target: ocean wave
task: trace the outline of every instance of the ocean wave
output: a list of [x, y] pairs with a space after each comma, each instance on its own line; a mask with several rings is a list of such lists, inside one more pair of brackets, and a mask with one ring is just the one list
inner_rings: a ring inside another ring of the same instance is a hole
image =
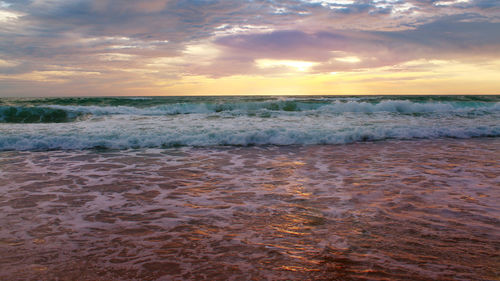
[[387, 100], [375, 103], [356, 101], [352, 100], [334, 101], [315, 100], [311, 101], [280, 100], [275, 101], [228, 103], [182, 103], [166, 104], [152, 107], [77, 105], [56, 105], [50, 104], [38, 106], [0, 106], [0, 122], [7, 123], [54, 123], [71, 122], [80, 120], [85, 116], [127, 115], [148, 116], [178, 115], [185, 114], [205, 114], [210, 117], [214, 114], [238, 116], [260, 116], [275, 117], [281, 115], [299, 115], [308, 114], [331, 115], [347, 113], [367, 114], [380, 113], [405, 114], [453, 114], [457, 115], [470, 114], [476, 115], [500, 112], [500, 102], [493, 103], [477, 102], [448, 102], [424, 103], [401, 100]]
[[282, 100], [215, 103], [197, 103], [193, 102], [165, 104], [151, 107], [117, 106], [75, 105], [57, 105], [51, 104], [36, 106], [20, 106], [0, 105], [0, 122], [5, 123], [61, 123], [87, 120], [83, 117], [92, 117], [124, 115], [129, 116], [164, 116], [187, 115], [199, 115], [206, 118], [247, 116], [279, 118], [283, 116], [337, 116], [343, 114], [355, 114], [362, 116], [373, 114], [414, 115], [463, 116], [467, 117], [500, 113], [500, 102], [415, 102], [407, 100], [385, 100], [378, 102], [373, 102], [349, 100], [342, 100], [328, 101], [319, 99], [309, 100], [296, 100], [284, 99]]
[[[102, 99], [98, 98], [81, 100], [66, 98], [50, 104], [51, 99], [41, 99], [34, 104], [33, 100], [6, 100], [0, 107], [0, 150], [90, 149], [95, 148], [124, 149], [150, 147], [203, 146], [294, 145], [339, 144], [368, 141], [450, 138], [500, 137], [500, 102], [497, 97], [477, 99], [433, 100], [429, 97], [401, 98], [373, 97], [353, 98], [311, 97], [305, 98], [236, 97], [226, 98], [206, 97], [192, 98], [184, 97], [168, 99]], [[133, 106], [127, 102], [138, 104]], [[108, 105], [114, 103], [123, 105]]]
[[0, 98], [0, 103], [6, 103], [15, 106], [38, 106], [46, 104], [61, 105], [90, 106], [94, 105], [99, 106], [118, 106], [149, 107], [167, 104], [186, 103], [209, 103], [213, 104], [236, 103], [242, 102], [246, 103], [259, 102], [291, 101], [306, 102], [328, 102], [332, 103], [338, 101], [380, 102], [389, 100], [400, 101], [408, 101], [422, 103], [453, 102], [500, 102], [500, 96], [496, 95], [469, 95], [463, 96], [459, 95], [437, 96], [403, 96], [398, 95], [394, 96], [189, 96], [146, 97], [142, 96], [134, 97], [71, 97], [49, 98]]
[[370, 127], [346, 128], [333, 131], [317, 129], [313, 130], [304, 130], [300, 127], [236, 130], [193, 130], [189, 132], [184, 131], [150, 132], [137, 130], [133, 132], [109, 131], [103, 131], [99, 133], [77, 134], [32, 134], [0, 135], [0, 150], [47, 150], [62, 149], [66, 150], [103, 148], [108, 149], [164, 148], [183, 146], [205, 147], [210, 146], [241, 146], [264, 145], [287, 145], [346, 144], [358, 142], [392, 140], [432, 139], [445, 138], [455, 138], [464, 139], [478, 137], [500, 137], [500, 126], [481, 126], [458, 128], [436, 127], [416, 127], [410, 128], [398, 126], [390, 127]]
[[332, 102], [322, 101], [302, 101], [285, 100], [281, 101], [252, 102], [232, 103], [179, 103], [148, 107], [143, 108], [139, 107], [123, 106], [76, 106], [54, 105], [44, 105], [44, 107], [72, 112], [78, 112], [83, 114], [102, 115], [122, 114], [131, 115], [163, 115], [196, 114], [227, 113], [238, 115], [248, 115], [257, 114], [265, 112], [280, 112], [285, 114], [297, 112], [337, 114], [349, 112], [358, 113], [370, 113], [385, 112], [401, 114], [409, 114], [454, 113], [458, 114], [469, 113], [485, 114], [500, 111], [500, 103], [470, 102], [440, 102], [424, 103], [401, 100], [388, 100], [375, 103], [355, 101], [336, 101]]
[[65, 109], [60, 109], [45, 107], [26, 107], [4, 106], [0, 106], [0, 122], [3, 123], [59, 123], [70, 122], [75, 121], [78, 117], [82, 116], [82, 112], [73, 111]]

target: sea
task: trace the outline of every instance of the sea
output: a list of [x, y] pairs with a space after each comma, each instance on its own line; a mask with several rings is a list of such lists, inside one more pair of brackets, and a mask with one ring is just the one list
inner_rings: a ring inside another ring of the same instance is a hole
[[500, 96], [455, 96], [252, 96], [0, 98], [0, 280], [500, 280]]

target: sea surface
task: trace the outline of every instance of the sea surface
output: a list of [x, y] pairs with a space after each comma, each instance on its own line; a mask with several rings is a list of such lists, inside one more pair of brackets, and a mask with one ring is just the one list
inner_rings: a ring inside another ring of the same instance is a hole
[[319, 96], [315, 97], [178, 97], [90, 98], [0, 98], [0, 280], [500, 280], [500, 96], [376, 96], [350, 97]]
[[110, 149], [163, 148], [182, 146], [208, 147], [222, 145], [238, 146], [261, 145], [289, 145], [342, 144], [365, 141], [453, 138], [500, 137], [500, 96], [420, 96], [398, 97], [394, 96], [374, 97], [260, 97], [207, 97], [77, 98], [11, 99], [0, 99], [0, 150], [40, 150], [106, 148]]

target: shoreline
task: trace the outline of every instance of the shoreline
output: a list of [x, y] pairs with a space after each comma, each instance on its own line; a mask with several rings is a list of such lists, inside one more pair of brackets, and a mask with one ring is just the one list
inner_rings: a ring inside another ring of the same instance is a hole
[[443, 279], [487, 280], [496, 278], [500, 264], [497, 253], [500, 248], [500, 181], [498, 176], [500, 139], [496, 138], [375, 142], [340, 145], [226, 147], [122, 150], [116, 151], [18, 151], [0, 152], [0, 219], [2, 226], [0, 233], [1, 279], [117, 280], [196, 279], [322, 279], [361, 280], [410, 278], [414, 280]]

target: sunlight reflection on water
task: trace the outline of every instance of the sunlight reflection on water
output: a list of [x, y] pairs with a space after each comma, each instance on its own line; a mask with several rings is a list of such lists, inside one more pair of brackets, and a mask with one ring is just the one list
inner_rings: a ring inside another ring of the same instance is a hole
[[260, 279], [395, 280], [406, 279], [419, 280], [438, 279], [495, 280], [499, 277], [500, 221], [499, 139], [473, 139], [366, 143], [346, 145], [316, 146], [190, 148], [111, 151], [0, 152], [0, 279], [118, 280], [122, 279], [153, 280], [160, 278], [173, 279]]

